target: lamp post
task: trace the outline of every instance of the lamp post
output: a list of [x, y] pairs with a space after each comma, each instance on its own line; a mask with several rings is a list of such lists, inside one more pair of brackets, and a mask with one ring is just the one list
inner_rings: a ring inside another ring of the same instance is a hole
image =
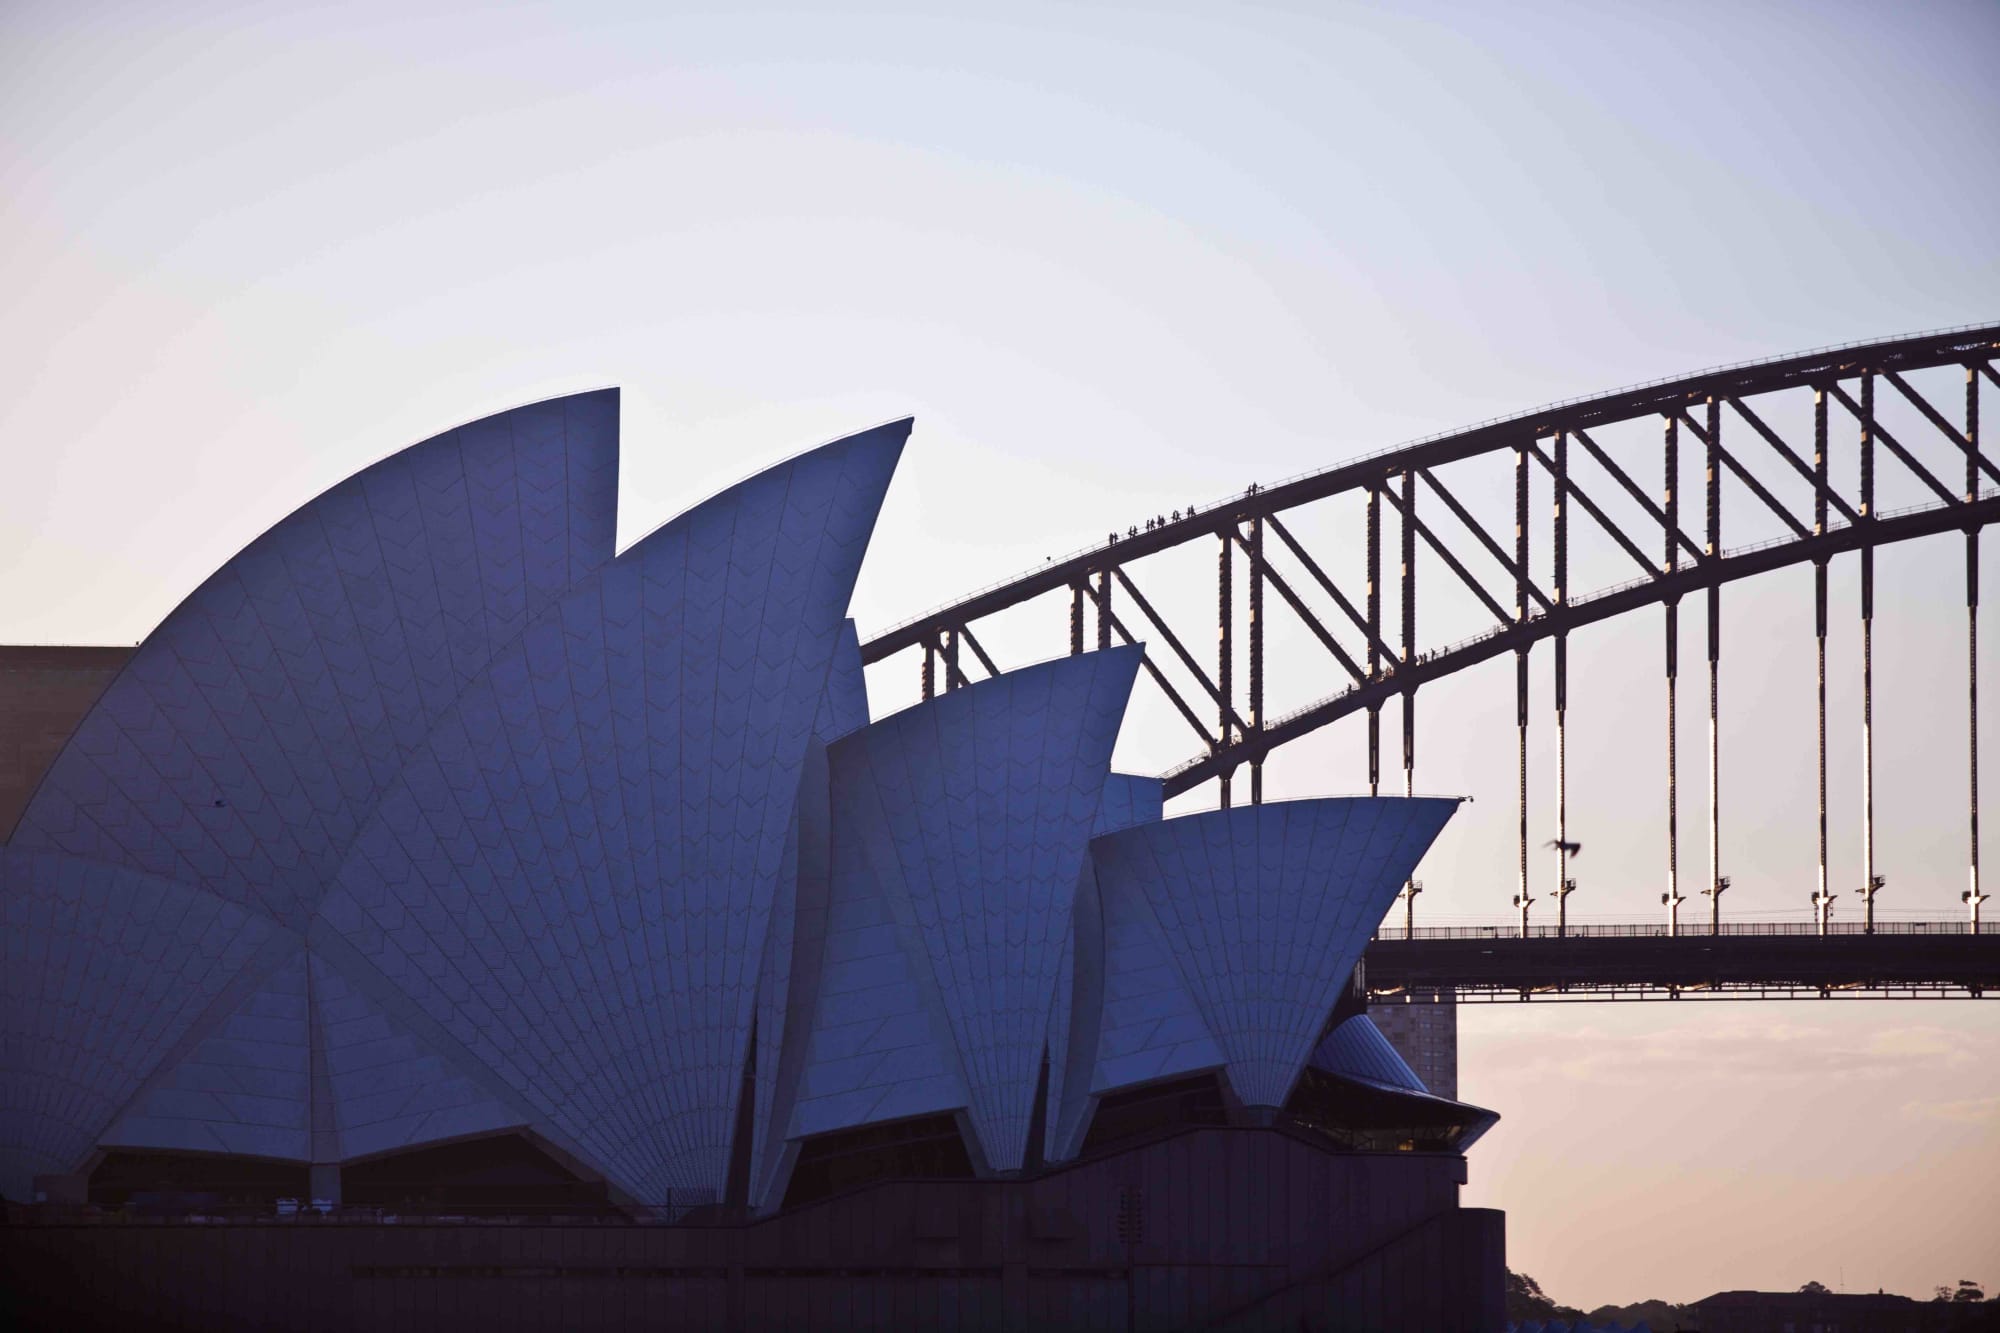
[[1864, 933], [1872, 934], [1874, 930], [1874, 898], [1887, 884], [1884, 876], [1877, 874], [1868, 876], [1863, 892], [1864, 904]]
[[1817, 916], [1818, 933], [1822, 936], [1828, 935], [1834, 900], [1838, 895], [1830, 891], [1817, 891], [1811, 897]]
[[1703, 892], [1711, 897], [1711, 912], [1710, 917], [1711, 935], [1720, 935], [1719, 903], [1721, 894], [1731, 886], [1730, 877], [1717, 875], [1710, 887]]
[[1577, 884], [1575, 878], [1563, 877], [1558, 890], [1558, 937], [1566, 937], [1566, 898], [1576, 890]]

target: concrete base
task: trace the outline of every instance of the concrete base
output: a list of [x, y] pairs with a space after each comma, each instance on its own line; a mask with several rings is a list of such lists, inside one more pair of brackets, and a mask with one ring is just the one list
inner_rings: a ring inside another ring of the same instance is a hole
[[63, 1175], [36, 1175], [32, 1182], [32, 1201], [58, 1207], [81, 1207], [87, 1205], [89, 1177], [83, 1174]]
[[581, 1326], [673, 1330], [822, 1328], [1183, 1330], [1414, 1329], [1484, 1333], [1504, 1326], [1504, 1220], [1498, 1212], [1457, 1207], [1463, 1159], [1448, 1154], [1347, 1154], [1290, 1129], [1192, 1128], [1032, 1176], [1008, 1179], [882, 1181], [765, 1219], [694, 1225], [399, 1222], [380, 1226], [356, 1217], [215, 1226], [74, 1224], [55, 1211], [0, 1235], [0, 1281], [20, 1327], [249, 1327], [272, 1330], [362, 1327], [387, 1333], [445, 1327], [572, 1328]]

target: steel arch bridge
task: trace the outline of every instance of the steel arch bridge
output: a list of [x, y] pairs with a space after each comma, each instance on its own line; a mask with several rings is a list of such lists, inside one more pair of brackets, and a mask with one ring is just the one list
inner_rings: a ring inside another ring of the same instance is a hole
[[[1956, 531], [1964, 539], [1967, 624], [1968, 861], [1971, 934], [1980, 934], [1976, 656], [1979, 529], [2000, 517], [2000, 468], [1980, 449], [1980, 393], [1999, 387], [2000, 323], [1834, 347], [1710, 370], [1554, 404], [1419, 440], [1107, 535], [1106, 541], [898, 625], [862, 646], [866, 663], [918, 652], [923, 695], [968, 684], [968, 670], [1000, 671], [974, 630], [993, 615], [1041, 598], [1068, 598], [1068, 652], [1150, 639], [1145, 671], [1199, 738], [1198, 750], [1162, 775], [1169, 797], [1213, 780], [1226, 807], [1245, 768], [1250, 802], [1262, 801], [1262, 764], [1273, 751], [1353, 713], [1366, 714], [1370, 791], [1381, 788], [1381, 708], [1399, 702], [1403, 791], [1414, 790], [1416, 697], [1423, 686], [1509, 652], [1514, 655], [1520, 764], [1517, 908], [1527, 935], [1529, 655], [1536, 643], [1553, 640], [1557, 840], [1568, 841], [1564, 748], [1568, 634], [1581, 626], [1658, 607], [1664, 614], [1669, 867], [1665, 903], [1669, 932], [1678, 933], [1681, 894], [1675, 734], [1679, 603], [1687, 596], [1705, 600], [1708, 677], [1708, 928], [1720, 934], [1716, 790], [1720, 588], [1727, 583], [1791, 565], [1813, 565], [1818, 652], [1819, 932], [1828, 931], [1826, 682], [1829, 561], [1858, 554], [1862, 634], [1864, 930], [1874, 929], [1873, 699], [1874, 552], [1886, 545]], [[1280, 716], [1266, 715], [1266, 602], [1275, 595], [1329, 658], [1341, 688]], [[1215, 620], [1199, 626], [1160, 612], [1129, 573], [1149, 556], [1206, 543], [1215, 552]], [[1365, 502], [1365, 569], [1332, 574], [1333, 554], [1294, 534], [1298, 511], [1338, 496]], [[1419, 553], [1448, 572], [1446, 596], [1475, 599], [1492, 623], [1469, 638], [1438, 644], [1419, 638]], [[1495, 536], [1463, 500], [1465, 463], [1495, 456], [1513, 463], [1513, 533]], [[1579, 594], [1569, 584], [1575, 514], [1630, 561], [1635, 577]], [[1779, 536], [1731, 547], [1724, 534], [1724, 479], [1734, 497]], [[1598, 437], [1654, 423], [1641, 466], [1620, 463]], [[1918, 504], [1886, 511], [1877, 504], [1878, 481], [1924, 496]], [[1554, 502], [1532, 514], [1531, 478], [1541, 473]], [[1684, 500], [1679, 477], [1698, 466], [1703, 492]], [[1206, 660], [1189, 647], [1212, 632], [1218, 646]], [[1571, 880], [1555, 891], [1560, 934]], [[1619, 520], [1606, 498], [1639, 518]]]

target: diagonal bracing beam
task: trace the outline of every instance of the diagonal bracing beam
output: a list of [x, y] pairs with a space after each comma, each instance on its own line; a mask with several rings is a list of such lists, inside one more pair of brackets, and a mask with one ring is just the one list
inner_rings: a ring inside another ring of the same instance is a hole
[[1247, 733], [1249, 729], [1230, 703], [1226, 701], [1217, 685], [1120, 567], [1113, 566], [1114, 576], [1153, 627], [1166, 641], [1186, 668], [1191, 672], [1213, 701], [1230, 709], [1230, 716], [1236, 727]]
[[[1960, 531], [1967, 523], [2000, 523], [2000, 497], [1987, 496], [1969, 505], [1940, 505], [1880, 519], [1875, 523], [1831, 528], [1825, 535], [1745, 548], [1716, 560], [1681, 565], [1673, 575], [1620, 587], [1562, 604], [1559, 610], [1521, 625], [1509, 622], [1428, 659], [1411, 658], [1391, 679], [1345, 690], [1273, 719], [1257, 740], [1267, 753], [1348, 715], [1491, 658], [1518, 650], [1523, 640], [1539, 640], [1703, 590], [1711, 584], [1727, 583], [1798, 564], [1819, 563], [1871, 544], [1880, 546], [1939, 533]], [[1240, 750], [1216, 749], [1193, 757], [1163, 774], [1169, 798], [1183, 793], [1245, 757]]]
[[1739, 480], [1800, 538], [1812, 535], [1810, 529], [1799, 521], [1751, 474], [1738, 461], [1718, 440], [1711, 442], [1709, 432], [1684, 411], [1677, 413], [1682, 425], [1704, 444], [1712, 447], [1717, 458], [1735, 474]]
[[957, 634], [964, 644], [970, 648], [990, 677], [996, 677], [1002, 673], [992, 659], [983, 648], [966, 625], [957, 628]]
[[1311, 612], [1286, 581], [1271, 568], [1251, 542], [1245, 539], [1240, 531], [1232, 529], [1232, 534], [1237, 545], [1249, 559], [1253, 568], [1279, 592], [1311, 631], [1358, 683], [1368, 680], [1367, 674]]
[[[1619, 526], [1612, 522], [1587, 494], [1578, 487], [1566, 468], [1560, 472], [1564, 489], [1633, 560], [1646, 572], [1656, 577], [1660, 576], [1661, 570], [1643, 554]], [[1528, 447], [1530, 452], [1553, 478], [1559, 470], [1538, 444], [1531, 443]], [[1572, 433], [1582, 438], [1582, 431]]]
[[926, 642], [926, 651], [935, 651], [945, 667], [945, 687], [947, 691], [971, 684], [959, 666], [954, 649], [955, 641], [952, 630], [946, 629]]
[[[1205, 743], [1212, 744], [1214, 739], [1206, 726], [1148, 655], [1142, 655], [1141, 663], [1161, 690]], [[1114, 612], [1108, 615], [1108, 626], [1127, 645], [1138, 642]]]
[[[1603, 469], [1640, 505], [1656, 524], [1664, 528], [1668, 526], [1666, 514], [1656, 502], [1632, 480], [1584, 430], [1576, 429], [1572, 433]], [[1694, 558], [1701, 559], [1702, 550], [1676, 526], [1674, 534], [1681, 546]], [[1614, 526], [1597, 510], [1585, 504], [1608, 530], [1616, 531]], [[1644, 561], [1648, 568], [1652, 568], [1652, 562]], [[1583, 497], [1578, 493], [1579, 502], [1583, 503]], [[1552, 465], [1544, 462], [1553, 472]]]
[[1502, 627], [1511, 624], [1515, 618], [1504, 609], [1465, 568], [1457, 558], [1437, 537], [1421, 518], [1410, 511], [1415, 505], [1406, 508], [1401, 498], [1397, 497], [1392, 490], [1385, 488], [1384, 496], [1458, 578], [1487, 608]]
[[[1943, 417], [1927, 400], [1913, 390], [1899, 374], [1892, 370], [1884, 372], [1884, 377], [1961, 451], [1967, 449], [1967, 436]], [[1996, 482], [2000, 482], [2000, 472], [1978, 449], [1972, 449], [1972, 454], [1980, 470]]]
[[1879, 440], [1915, 475], [1946, 502], [1956, 504], [1962, 499], [1948, 489], [1884, 429], [1871, 411], [1865, 411], [1837, 382], [1830, 386], [1830, 391], [1875, 440]]
[[1370, 621], [1359, 612], [1303, 547], [1281, 523], [1275, 514], [1264, 515], [1264, 522], [1280, 539], [1362, 633], [1375, 650], [1388, 660], [1395, 661], [1399, 655], [1370, 627]]
[[1483, 546], [1545, 611], [1553, 609], [1551, 601], [1520, 569], [1514, 557], [1507, 554], [1482, 526], [1436, 478], [1429, 469], [1419, 468], [1418, 474]]
[[[1820, 494], [1822, 483], [1811, 467], [1807, 464], [1754, 412], [1739, 398], [1731, 397], [1726, 400], [1749, 425], [1805, 479], [1814, 485], [1816, 497]], [[1824, 498], [1841, 512], [1851, 524], [1861, 521], [1858, 513], [1837, 494], [1828, 489], [1824, 493]]]

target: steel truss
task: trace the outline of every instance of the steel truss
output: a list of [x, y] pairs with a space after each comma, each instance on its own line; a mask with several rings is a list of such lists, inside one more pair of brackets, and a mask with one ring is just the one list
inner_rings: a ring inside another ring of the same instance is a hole
[[[1567, 841], [1567, 635], [1584, 625], [1660, 606], [1665, 618], [1668, 837], [1664, 905], [1669, 934], [1682, 932], [1677, 753], [1678, 610], [1683, 597], [1701, 597], [1707, 634], [1707, 865], [1698, 892], [1708, 898], [1707, 930], [1721, 929], [1720, 707], [1720, 589], [1736, 580], [1807, 562], [1814, 566], [1819, 708], [1819, 872], [1813, 900], [1820, 925], [1829, 926], [1836, 893], [1827, 867], [1826, 726], [1827, 568], [1836, 556], [1859, 555], [1863, 699], [1860, 905], [1864, 929], [1873, 929], [1878, 891], [1873, 820], [1873, 664], [1874, 550], [1884, 545], [1955, 531], [1964, 534], [1966, 562], [1969, 918], [1979, 921], [1976, 631], [1979, 531], [2000, 518], [2000, 470], [1980, 449], [1981, 382], [2000, 388], [2000, 325], [1983, 325], [1829, 349], [1699, 373], [1554, 405], [1379, 452], [1136, 529], [898, 626], [862, 646], [866, 663], [917, 650], [924, 697], [969, 683], [961, 645], [988, 676], [1000, 669], [973, 633], [974, 624], [1040, 596], [1069, 597], [1068, 651], [1147, 640], [1146, 674], [1200, 739], [1200, 751], [1162, 775], [1170, 797], [1214, 779], [1223, 807], [1238, 795], [1234, 779], [1247, 766], [1249, 801], [1262, 801], [1262, 763], [1276, 749], [1356, 712], [1367, 716], [1369, 790], [1380, 791], [1382, 706], [1400, 703], [1404, 793], [1414, 791], [1416, 694], [1425, 685], [1502, 654], [1515, 655], [1518, 791], [1516, 908], [1529, 929], [1529, 658], [1536, 644], [1553, 641], [1557, 841]], [[1270, 717], [1264, 704], [1266, 604], [1274, 595], [1322, 647], [1343, 688], [1300, 709]], [[1215, 627], [1177, 630], [1142, 593], [1127, 570], [1150, 555], [1207, 541], [1216, 544]], [[1356, 492], [1366, 501], [1366, 567], [1356, 582], [1337, 578], [1285, 522], [1295, 509]], [[1492, 627], [1461, 642], [1429, 646], [1417, 636], [1419, 544], [1492, 616]], [[1506, 544], [1487, 530], [1440, 473], [1464, 459], [1512, 455], [1515, 539]], [[1568, 583], [1574, 508], [1638, 567], [1634, 580], [1575, 596]], [[1883, 424], [1875, 404], [1884, 396], [1908, 405], [1963, 458], [1962, 486], [1947, 485]], [[1649, 492], [1591, 432], [1648, 418], [1659, 423], [1663, 487]], [[1725, 473], [1784, 527], [1779, 538], [1733, 549], [1724, 544], [1722, 494]], [[1929, 493], [1926, 502], [1894, 513], [1877, 510], [1877, 463], [1895, 467]], [[1810, 395], [1812, 440], [1790, 440], [1769, 424], [1772, 398]], [[1542, 474], [1555, 495], [1547, 517], [1551, 569], [1537, 578], [1530, 479]], [[1688, 531], [1678, 482], [1683, 448], [1701, 451], [1700, 541]], [[1964, 400], [1939, 405], [1909, 382], [1913, 371], [1962, 367]], [[1384, 621], [1384, 521], [1395, 527], [1396, 629]], [[1772, 491], [1773, 479], [1790, 475], [1811, 485], [1812, 512], [1793, 511]], [[1850, 497], [1829, 480], [1834, 448], [1853, 448], [1860, 482]], [[1636, 526], [1617, 522], [1598, 501], [1610, 488], [1623, 493], [1645, 517]], [[1560, 934], [1572, 885], [1560, 851], [1552, 888]], [[1606, 480], [1587, 490], [1571, 465], [1582, 457]], [[1236, 681], [1239, 643], [1247, 645], [1247, 681]], [[1190, 648], [1213, 632], [1217, 648], [1207, 656]], [[1351, 652], [1328, 623], [1362, 645]]]
[[1605, 982], [1514, 990], [1487, 986], [1455, 986], [1442, 989], [1368, 993], [1370, 1005], [1439, 1002], [1448, 997], [1453, 1003], [1592, 1002], [1799, 1000], [1974, 1000], [1995, 998], [1992, 992], [1955, 986], [1948, 983], [1825, 987], [1748, 983], [1699, 987], [1679, 987], [1641, 983]]

